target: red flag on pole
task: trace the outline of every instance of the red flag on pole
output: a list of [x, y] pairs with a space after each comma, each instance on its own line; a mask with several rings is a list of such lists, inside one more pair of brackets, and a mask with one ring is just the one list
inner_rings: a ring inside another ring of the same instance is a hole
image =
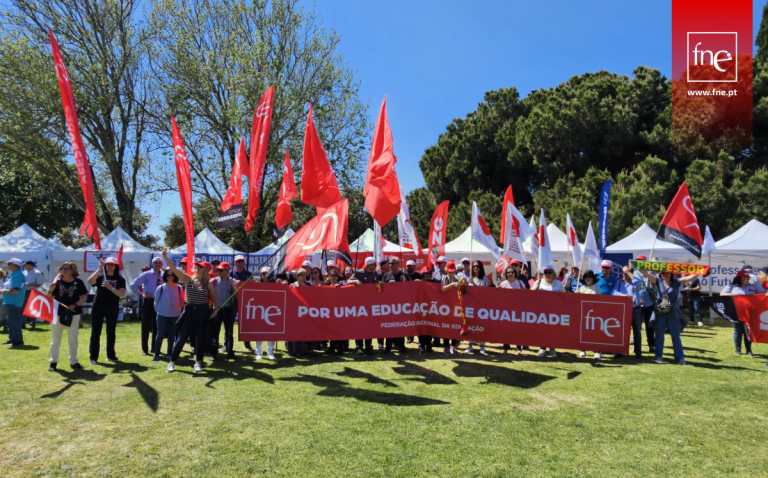
[[349, 258], [349, 246], [347, 237], [348, 215], [348, 200], [344, 199], [329, 207], [305, 224], [288, 242], [286, 252], [285, 265], [287, 270], [294, 270], [299, 268], [307, 255], [320, 250], [337, 251]]
[[277, 229], [281, 230], [287, 226], [293, 219], [290, 201], [298, 196], [292, 168], [288, 151], [286, 151], [282, 183], [277, 207], [275, 220]]
[[501, 222], [500, 243], [505, 244], [506, 229], [507, 207], [508, 202], [515, 206], [512, 188], [510, 184], [507, 189], [504, 196], [503, 201]]
[[768, 327], [766, 324], [768, 317], [768, 297], [762, 294], [758, 295], [744, 296], [734, 296], [733, 301], [737, 312], [737, 316], [740, 321], [746, 324], [750, 340], [755, 343], [768, 343]]
[[260, 205], [259, 200], [263, 178], [263, 173], [267, 155], [273, 106], [274, 87], [270, 86], [259, 102], [254, 114], [252, 126], [250, 152], [250, 173], [245, 175], [249, 178], [249, 202], [245, 230], [250, 233]]
[[100, 238], [94, 200], [92, 175], [85, 149], [81, 137], [74, 99], [69, 76], [61, 53], [52, 31], [49, 28], [49, 33], [57, 76], [62, 98], [62, 102], [69, 134], [85, 204], [85, 218], [79, 232], [92, 239], [97, 250], [101, 250]]
[[121, 243], [121, 244], [116, 257], [117, 261], [118, 271], [122, 272], [123, 270], [123, 243]]
[[433, 255], [444, 255], [445, 251], [447, 224], [447, 220], [449, 205], [449, 201], [446, 200], [437, 207], [430, 222], [430, 229], [428, 243], [427, 268], [435, 263]]
[[246, 156], [244, 138], [241, 139], [235, 161], [233, 165], [232, 170], [229, 187], [222, 201], [219, 214], [216, 223], [218, 228], [223, 228], [234, 227], [243, 223], [242, 212], [242, 177], [243, 171], [247, 171], [248, 165]]
[[686, 182], [683, 182], [668, 209], [662, 221], [657, 235], [657, 239], [681, 246], [690, 252], [698, 258], [701, 258], [701, 250], [703, 242], [700, 230], [694, 209], [687, 187]]
[[42, 320], [49, 323], [58, 323], [58, 302], [51, 297], [35, 289], [30, 289], [30, 295], [26, 303], [23, 315], [32, 318]]
[[194, 222], [192, 206], [192, 194], [190, 170], [187, 155], [185, 149], [183, 140], [173, 116], [172, 121], [174, 152], [175, 163], [181, 203], [186, 234], [187, 248], [187, 273], [190, 274], [195, 271], [195, 261]]
[[384, 226], [400, 212], [401, 198], [399, 182], [395, 169], [397, 159], [393, 152], [393, 140], [386, 109], [386, 96], [382, 103], [373, 136], [364, 191], [366, 208], [380, 226]]
[[332, 167], [329, 162], [314, 125], [312, 104], [310, 103], [309, 111], [306, 124], [303, 153], [301, 191], [301, 201], [305, 204], [315, 206], [320, 211], [340, 201], [341, 197], [337, 181]]

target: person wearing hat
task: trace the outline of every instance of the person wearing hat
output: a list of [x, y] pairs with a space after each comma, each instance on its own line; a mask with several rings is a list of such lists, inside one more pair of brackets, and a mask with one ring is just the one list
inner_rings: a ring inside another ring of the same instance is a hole
[[97, 363], [100, 351], [100, 338], [104, 322], [106, 321], [106, 332], [107, 344], [106, 349], [108, 361], [113, 363], [117, 362], [115, 350], [115, 337], [117, 321], [119, 314], [119, 300], [126, 295], [126, 281], [120, 274], [118, 268], [118, 260], [114, 257], [109, 257], [105, 260], [99, 257], [99, 267], [88, 279], [89, 284], [96, 287], [96, 292], [93, 302], [91, 317], [91, 333], [89, 349], [90, 361], [92, 365]]
[[569, 273], [566, 274], [562, 281], [566, 291], [570, 293], [577, 292], [583, 284], [580, 280], [580, 271], [578, 266], [574, 265]]
[[[452, 290], [458, 287], [459, 283], [459, 279], [456, 274], [456, 267], [455, 262], [451, 260], [446, 262], [443, 268], [445, 272], [441, 280], [441, 289], [444, 293]], [[444, 355], [459, 354], [458, 347], [461, 341], [457, 339], [452, 339], [442, 338], [444, 351]], [[435, 338], [437, 341], [437, 346], [439, 346], [439, 339]]]
[[131, 290], [142, 298], [141, 315], [141, 341], [142, 355], [147, 356], [150, 352], [154, 354], [154, 344], [156, 340], [157, 330], [156, 314], [154, 304], [154, 295], [157, 289], [162, 283], [162, 271], [163, 259], [160, 257], [155, 257], [152, 261], [150, 270], [142, 273], [130, 283]]
[[[348, 285], [361, 286], [365, 284], [375, 284], [379, 281], [379, 277], [376, 271], [376, 260], [372, 257], [366, 257], [364, 263], [364, 268], [355, 272], [347, 282]], [[356, 353], [359, 355], [372, 353], [372, 339], [356, 339], [355, 341], [356, 349]]]
[[601, 274], [599, 275], [597, 284], [601, 291], [601, 295], [611, 295], [616, 287], [618, 280], [612, 276], [613, 264], [611, 260], [603, 260], [601, 263]]
[[[545, 269], [539, 271], [537, 279], [531, 288], [531, 290], [537, 290], [553, 292], [566, 292], [561, 282], [556, 278], [554, 266], [548, 265], [543, 268]], [[541, 357], [546, 356], [546, 348], [540, 348], [538, 355]], [[557, 357], [556, 349], [550, 347], [550, 354], [552, 358]]]
[[[384, 276], [391, 271], [391, 267], [390, 260], [385, 257], [379, 264], [380, 266], [380, 272], [378, 272], [378, 282], [384, 282]], [[385, 339], [381, 338], [377, 338], [377, 350], [383, 353], [388, 353], [386, 348]]]
[[568, 268], [566, 267], [562, 267], [559, 272], [557, 279], [558, 281], [563, 282], [567, 273], [568, 273]]
[[[35, 268], [35, 263], [31, 260], [27, 260], [24, 264], [24, 269], [23, 273], [25, 277], [26, 285], [24, 306], [23, 304], [22, 311], [23, 311], [29, 298], [32, 289], [41, 290], [40, 288], [43, 282], [43, 276], [41, 272]], [[34, 318], [29, 317], [28, 319], [31, 329], [35, 329], [36, 321]]]
[[223, 350], [227, 351], [227, 358], [231, 360], [235, 359], [233, 341], [235, 316], [237, 308], [237, 302], [234, 293], [238, 287], [238, 283], [230, 277], [231, 265], [226, 262], [221, 262], [213, 268], [217, 276], [210, 280], [213, 286], [219, 306], [217, 315], [208, 321], [209, 353], [209, 358], [212, 363], [218, 357], [219, 345], [219, 339], [222, 323], [225, 330], [224, 346]]
[[[641, 308], [642, 312], [647, 344], [649, 348], [649, 353], [655, 354], [655, 328], [652, 320], [655, 307], [655, 303], [650, 293], [652, 290], [657, 297], [658, 293], [655, 285], [651, 284], [645, 276], [638, 270], [634, 270], [634, 276], [638, 279], [642, 281], [645, 287], [645, 294], [648, 294], [645, 298], [645, 304]], [[644, 255], [638, 255], [636, 260], [647, 261], [647, 257]]]
[[12, 346], [11, 347], [24, 345], [22, 331], [24, 320], [22, 315], [25, 298], [26, 281], [22, 269], [22, 261], [17, 258], [13, 258], [6, 262], [9, 272], [8, 276], [2, 290], [3, 300], [3, 306], [6, 312], [6, 317], [9, 334], [9, 340], [3, 344]]
[[465, 257], [461, 260], [460, 264], [456, 264], [456, 277], [460, 280], [465, 280], [471, 286], [470, 278], [473, 271], [470, 262], [469, 258]]
[[[392, 257], [389, 262], [390, 264], [390, 270], [383, 275], [382, 282], [387, 283], [394, 283], [411, 282], [411, 277], [400, 268], [400, 259], [397, 257]], [[389, 353], [393, 347], [397, 347], [400, 354], [408, 353], [405, 344], [405, 337], [398, 337], [396, 338], [390, 338], [386, 339], [386, 345], [384, 353]], [[411, 337], [410, 343], [413, 341]]]
[[[721, 296], [754, 295], [766, 292], [759, 282], [756, 284], [751, 283], [751, 276], [748, 270], [742, 269], [736, 275], [730, 284], [723, 288], [720, 294]], [[742, 336], [748, 356], [754, 356], [752, 349], [752, 344], [746, 331], [744, 322], [739, 321], [733, 323], [734, 331], [735, 355], [741, 355], [741, 350]]]
[[768, 289], [768, 267], [764, 267], [759, 270], [758, 274], [758, 278], [763, 288]]
[[[251, 273], [245, 266], [245, 256], [236, 254], [234, 262], [234, 267], [230, 272], [230, 277], [235, 280], [241, 282], [247, 281], [251, 277]], [[253, 351], [251, 344], [252, 343], [247, 341], [243, 343], [245, 349], [249, 351]], [[263, 267], [261, 273], [261, 278], [263, 282], [267, 274], [263, 273], [265, 268], [268, 275], [269, 271], [269, 267]], [[223, 352], [229, 353], [229, 351], [222, 349]], [[237, 313], [235, 317], [237, 318]]]
[[442, 283], [442, 278], [446, 273], [445, 269], [447, 264], [447, 259], [443, 256], [439, 256], [435, 262], [436, 267], [437, 266], [438, 270], [433, 272], [433, 278], [437, 281]]
[[406, 273], [408, 274], [412, 281], [417, 281], [422, 279], [421, 275], [420, 273], [416, 271], [416, 266], [415, 261], [411, 260], [407, 260], [409, 261], [406, 261]]
[[511, 261], [510, 266], [514, 268], [517, 273], [517, 278], [525, 289], [530, 289], [530, 279], [523, 269], [522, 265], [520, 261], [516, 259]]

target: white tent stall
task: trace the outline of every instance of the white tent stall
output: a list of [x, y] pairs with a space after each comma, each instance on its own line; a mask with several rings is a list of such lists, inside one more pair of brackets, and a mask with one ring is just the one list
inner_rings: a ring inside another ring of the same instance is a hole
[[[227, 245], [214, 235], [212, 231], [206, 227], [194, 239], [195, 255], [206, 255], [210, 256], [207, 260], [217, 258], [222, 261], [233, 262], [235, 255], [241, 254], [245, 254]], [[186, 254], [187, 250], [187, 243], [170, 251], [173, 254]]]
[[0, 261], [4, 262], [14, 258], [18, 258], [25, 262], [29, 260], [35, 261], [37, 269], [43, 273], [44, 281], [49, 281], [51, 276], [51, 255], [52, 251], [65, 249], [63, 245], [50, 241], [46, 239], [26, 224], [23, 224], [5, 236], [0, 237]]
[[[487, 275], [492, 275], [495, 279], [497, 275], [495, 269], [496, 259], [493, 253], [485, 246], [472, 238], [472, 232], [471, 227], [468, 227], [459, 237], [445, 244], [445, 257], [449, 260], [454, 260], [458, 265], [463, 257], [471, 258], [472, 261], [479, 260], [484, 264], [484, 268]], [[500, 255], [501, 251], [499, 248], [498, 252]]]
[[682, 261], [689, 262], [696, 259], [692, 254], [682, 247], [656, 239], [656, 232], [644, 223], [638, 229], [628, 236], [621, 240], [607, 247], [605, 252], [612, 253], [629, 253], [636, 257], [640, 255], [648, 256], [653, 248], [653, 256], [660, 259]]

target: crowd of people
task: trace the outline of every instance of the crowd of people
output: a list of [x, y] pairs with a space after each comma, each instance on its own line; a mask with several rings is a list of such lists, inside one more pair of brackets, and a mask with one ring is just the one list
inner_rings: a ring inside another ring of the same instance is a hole
[[[115, 335], [121, 299], [130, 291], [140, 297], [139, 312], [141, 323], [140, 347], [144, 356], [152, 355], [153, 361], [168, 360], [167, 372], [173, 372], [182, 350], [189, 345], [195, 360], [192, 370], [200, 372], [206, 358], [213, 363], [222, 352], [225, 360], [236, 360], [234, 330], [237, 317], [236, 291], [247, 280], [282, 283], [291, 287], [339, 287], [383, 283], [420, 281], [438, 283], [444, 293], [460, 286], [542, 291], [551, 292], [622, 296], [632, 298], [632, 343], [634, 356], [643, 357], [643, 337], [648, 351], [658, 363], [662, 361], [666, 333], [670, 335], [674, 358], [681, 364], [686, 364], [681, 332], [686, 325], [702, 326], [701, 283], [697, 275], [677, 276], [668, 272], [657, 274], [624, 266], [618, 278], [612, 274], [615, 265], [609, 260], [602, 261], [600, 275], [589, 270], [582, 273], [576, 266], [559, 270], [548, 264], [531, 277], [527, 265], [515, 260], [504, 270], [496, 283], [481, 261], [464, 258], [458, 263], [439, 256], [434, 268], [423, 267], [417, 272], [415, 261], [409, 260], [401, 269], [401, 259], [394, 257], [378, 262], [372, 257], [365, 258], [363, 269], [339, 268], [334, 261], [327, 261], [325, 272], [307, 261], [298, 270], [270, 276], [270, 268], [263, 267], [257, 277], [246, 268], [244, 256], [235, 256], [234, 268], [227, 262], [196, 261], [194, 273], [189, 274], [185, 258], [176, 266], [170, 258], [167, 250], [128, 285], [120, 273], [116, 257], [100, 259], [99, 267], [86, 281], [96, 290], [91, 309], [90, 363], [95, 365], [99, 360], [102, 329], [106, 323], [106, 358], [113, 363], [118, 362], [115, 350]], [[47, 293], [58, 302], [57, 320], [51, 326], [49, 371], [57, 370], [63, 333], [67, 330], [69, 363], [73, 369], [82, 368], [77, 358], [79, 329], [83, 305], [88, 299], [88, 289], [74, 262], [64, 262]], [[27, 325], [22, 313], [31, 289], [42, 287], [43, 277], [31, 261], [23, 263], [17, 258], [6, 262], [9, 273], [1, 275], [3, 312], [6, 316], [9, 340], [3, 344], [14, 348], [24, 344], [22, 331]], [[419, 352], [426, 355], [441, 347], [446, 355], [469, 353], [487, 354], [484, 342], [469, 342], [462, 352], [460, 340], [422, 335], [415, 337], [376, 339], [380, 353], [407, 353], [406, 345], [418, 341]], [[745, 266], [721, 292], [722, 296], [768, 294], [768, 266], [753, 274], [752, 266]], [[294, 357], [304, 357], [314, 350], [340, 355], [350, 350], [350, 339], [327, 342], [285, 342], [287, 354]], [[751, 343], [742, 321], [734, 324], [735, 353], [740, 355], [742, 342], [748, 355], [753, 355]], [[354, 339], [355, 353], [362, 355], [373, 354], [373, 339]], [[245, 349], [255, 353], [257, 361], [263, 358], [263, 342], [244, 342]], [[685, 294], [689, 312], [688, 322], [679, 306], [681, 294]], [[557, 357], [556, 349], [539, 348], [538, 356]], [[267, 341], [266, 355], [274, 361], [275, 342]], [[529, 346], [515, 345], [516, 354], [522, 354]], [[503, 344], [504, 355], [512, 350], [511, 344]], [[599, 360], [603, 355], [598, 349], [593, 356]], [[579, 357], [585, 357], [588, 351], [579, 351]], [[225, 338], [219, 342], [223, 325]]]

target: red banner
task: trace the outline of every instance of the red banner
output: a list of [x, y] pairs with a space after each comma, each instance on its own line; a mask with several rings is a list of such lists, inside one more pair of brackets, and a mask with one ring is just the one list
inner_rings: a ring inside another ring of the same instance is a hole
[[49, 33], [54, 59], [70, 140], [84, 198], [85, 206], [85, 218], [79, 232], [92, 239], [96, 249], [101, 250], [99, 233], [93, 191], [93, 184], [91, 170], [81, 136], [70, 79], [61, 53], [52, 31], [49, 28]]
[[273, 107], [274, 87], [270, 86], [257, 105], [254, 115], [252, 125], [249, 168], [250, 172], [245, 175], [249, 177], [249, 199], [245, 230], [250, 234], [251, 229], [256, 218], [257, 213], [260, 206], [259, 199], [262, 185], [264, 169], [268, 147]]
[[[240, 341], [298, 341], [382, 338], [427, 335], [445, 338], [579, 350], [589, 350], [614, 353], [628, 353], [632, 311], [631, 300], [625, 297], [603, 296], [471, 287], [462, 295], [461, 302], [454, 288], [443, 294], [439, 284], [423, 282], [384, 284], [380, 292], [375, 285], [333, 287], [305, 287], [295, 288], [279, 284], [249, 282], [238, 294]], [[467, 319], [468, 335], [460, 337], [462, 318], [462, 306]]]
[[768, 343], [768, 298], [764, 295], [753, 295], [749, 296], [734, 296], [733, 300], [736, 308], [738, 319], [748, 325], [748, 332], [751, 341], [757, 343]]
[[190, 168], [183, 140], [174, 118], [172, 115], [172, 125], [175, 163], [179, 188], [179, 192], [182, 208], [187, 244], [187, 259], [188, 263], [187, 268], [188, 273], [194, 272], [195, 268], [195, 245], [194, 222], [192, 200]]

